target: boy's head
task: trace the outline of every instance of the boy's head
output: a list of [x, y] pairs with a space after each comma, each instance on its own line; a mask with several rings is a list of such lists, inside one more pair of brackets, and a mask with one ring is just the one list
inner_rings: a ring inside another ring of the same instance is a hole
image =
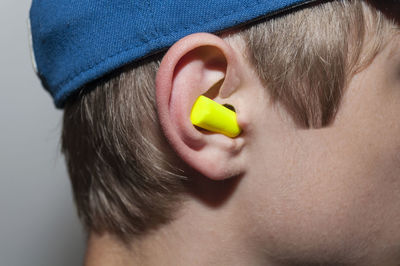
[[[83, 18], [73, 19], [63, 31], [51, 26], [46, 39], [36, 39], [36, 43], [52, 41], [55, 51], [41, 50], [36, 54], [53, 53], [61, 62], [40, 61], [48, 76], [43, 77], [44, 84], [52, 92], [58, 106], [65, 107], [62, 141], [62, 148], [66, 157], [78, 211], [87, 229], [95, 235], [110, 234], [129, 244], [154, 234], [181, 231], [194, 236], [198, 231], [218, 241], [236, 242], [248, 248], [248, 255], [282, 263], [345, 263], [389, 264], [400, 260], [400, 167], [400, 124], [396, 122], [400, 114], [400, 38], [394, 10], [398, 9], [399, 2], [390, 1], [385, 5], [361, 1], [287, 1], [286, 5], [263, 10], [267, 18], [255, 21], [261, 14], [243, 19], [236, 28], [219, 28], [217, 34], [191, 33], [174, 41], [167, 51], [155, 45], [156, 53], [144, 46], [141, 58], [124, 67], [119, 59], [130, 50], [122, 50], [112, 56], [106, 55], [99, 62], [109, 62], [107, 69], [96, 64], [82, 65], [83, 72], [75, 73], [65, 57], [61, 60], [57, 53], [68, 54], [68, 49], [87, 50], [84, 44], [73, 43], [77, 36], [63, 36]], [[195, 99], [203, 94], [222, 104], [228, 103], [234, 107], [243, 132], [236, 139], [199, 130], [190, 123], [190, 112]], [[96, 43], [96, 34], [111, 47], [118, 44], [119, 34], [96, 30], [88, 44]], [[184, 16], [178, 5], [160, 2], [158, 12], [176, 13], [170, 24]], [[242, 9], [256, 9], [257, 5], [271, 6], [283, 1], [249, 1]], [[150, 36], [142, 36], [150, 46], [167, 35], [153, 30]], [[107, 28], [86, 19], [83, 29]], [[55, 66], [71, 70], [61, 79], [62, 72], [50, 71]], [[40, 10], [40, 4], [33, 2], [32, 17]], [[47, 24], [45, 16], [32, 27], [41, 30], [40, 23]], [[147, 26], [155, 17], [146, 17], [138, 11]], [[116, 13], [118, 1], [113, 6], [103, 6]], [[92, 34], [74, 29], [74, 34]], [[209, 13], [201, 9], [199, 17]], [[78, 90], [79, 81], [86, 84]], [[63, 38], [68, 44], [59, 43]]]

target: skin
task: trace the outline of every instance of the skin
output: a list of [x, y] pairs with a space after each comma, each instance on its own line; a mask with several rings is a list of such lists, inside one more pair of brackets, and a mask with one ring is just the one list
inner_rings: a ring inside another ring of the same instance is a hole
[[[258, 166], [250, 168], [249, 173], [259, 185], [252, 189], [248, 179], [241, 184], [251, 193], [243, 197], [248, 200], [243, 206], [257, 206], [252, 215], [260, 218], [255, 220], [258, 235], [270, 235], [270, 238], [260, 238], [261, 245], [272, 252], [275, 259], [295, 263], [307, 263], [314, 262], [339, 264], [378, 265], [398, 265], [400, 260], [400, 125], [397, 121], [400, 114], [400, 51], [399, 40], [397, 36], [375, 59], [371, 65], [352, 79], [337, 117], [330, 127], [313, 130], [294, 130], [292, 126], [280, 119], [279, 115], [269, 112], [269, 106], [254, 115], [259, 117], [263, 113], [270, 113], [271, 117], [262, 121], [262, 125], [255, 130], [254, 134], [260, 140], [249, 153], [249, 159]], [[265, 133], [271, 125], [280, 129]], [[261, 141], [263, 133], [269, 135], [267, 140]]]
[[[273, 106], [260, 81], [247, 63], [238, 43], [227, 41], [210, 34], [201, 33], [187, 36], [171, 47], [164, 58], [157, 76], [157, 101], [160, 121], [164, 134], [180, 158], [192, 168], [192, 185], [188, 186], [188, 197], [175, 221], [125, 247], [110, 235], [91, 235], [85, 265], [336, 265], [400, 265], [400, 122], [400, 37], [396, 35], [375, 58], [370, 65], [351, 79], [336, 118], [330, 126], [322, 129], [299, 129], [279, 105]], [[219, 134], [211, 134], [196, 130], [190, 123], [189, 114], [195, 99], [223, 77], [224, 81], [214, 98], [217, 102], [233, 104], [237, 111], [238, 122], [244, 133], [234, 140]]]

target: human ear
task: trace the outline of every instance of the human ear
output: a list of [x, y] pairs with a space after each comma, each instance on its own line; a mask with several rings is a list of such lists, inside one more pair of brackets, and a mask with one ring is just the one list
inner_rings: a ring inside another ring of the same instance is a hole
[[[239, 175], [245, 171], [245, 166], [243, 162], [242, 150], [245, 143], [244, 138], [246, 121], [245, 116], [241, 109], [241, 102], [237, 92], [241, 89], [242, 79], [241, 65], [238, 60], [238, 54], [226, 41], [212, 34], [204, 33], [195, 33], [180, 40], [171, 47], [163, 58], [156, 77], [156, 95], [158, 115], [162, 130], [170, 144], [184, 162], [203, 175], [214, 180], [220, 180]], [[232, 138], [222, 134], [212, 133], [199, 129], [192, 125], [190, 118], [192, 108], [197, 98], [203, 94], [219, 103], [232, 105], [236, 110], [237, 121], [243, 132], [238, 137]]]

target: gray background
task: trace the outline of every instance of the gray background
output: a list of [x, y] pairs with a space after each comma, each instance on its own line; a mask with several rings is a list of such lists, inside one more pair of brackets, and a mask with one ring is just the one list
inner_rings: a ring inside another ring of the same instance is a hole
[[27, 19], [31, 0], [0, 0], [0, 162], [0, 266], [56, 266], [63, 266], [82, 265], [84, 252], [84, 234], [76, 215], [63, 157], [59, 151], [60, 146], [59, 141], [61, 125], [62, 112], [55, 109], [49, 95], [42, 88], [32, 69], [28, 42]]

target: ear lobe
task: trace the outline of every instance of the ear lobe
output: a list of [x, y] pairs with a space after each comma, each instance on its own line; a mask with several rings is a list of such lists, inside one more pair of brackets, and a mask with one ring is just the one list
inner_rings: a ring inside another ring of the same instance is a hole
[[[190, 122], [190, 113], [193, 105], [199, 96], [207, 93], [207, 97], [214, 96], [214, 100], [233, 105], [236, 110], [240, 110], [239, 102], [235, 97], [235, 91], [239, 89], [241, 83], [240, 70], [240, 66], [237, 62], [235, 51], [222, 39], [214, 35], [206, 33], [199, 33], [187, 36], [172, 46], [162, 60], [156, 79], [156, 92], [158, 113], [161, 126], [164, 133], [170, 144], [182, 159], [190, 166], [205, 176], [215, 180], [223, 179], [238, 175], [244, 170], [240, 152], [244, 144], [243, 136], [232, 138], [219, 134], [212, 134], [197, 130]], [[238, 121], [240, 126], [240, 120], [238, 111]]]

